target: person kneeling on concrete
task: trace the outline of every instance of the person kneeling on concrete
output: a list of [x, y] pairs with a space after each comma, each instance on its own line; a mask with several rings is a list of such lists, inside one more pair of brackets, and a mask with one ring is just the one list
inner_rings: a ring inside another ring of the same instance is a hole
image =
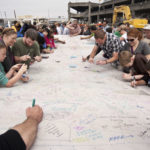
[[[114, 35], [110, 33], [107, 33], [102, 30], [98, 30], [100, 31], [96, 31], [95, 35], [94, 35], [96, 43], [90, 55], [86, 57], [86, 60], [89, 60], [90, 63], [93, 63], [94, 61], [94, 59], [95, 55], [96, 55], [101, 52], [102, 49], [104, 53], [104, 55], [103, 56], [108, 59], [102, 60], [97, 61], [97, 65], [104, 65], [110, 63], [117, 62], [118, 60], [118, 54], [121, 48], [122, 48], [122, 44], [120, 40]], [[85, 61], [85, 57], [84, 60], [82, 57], [82, 61], [83, 60]]]

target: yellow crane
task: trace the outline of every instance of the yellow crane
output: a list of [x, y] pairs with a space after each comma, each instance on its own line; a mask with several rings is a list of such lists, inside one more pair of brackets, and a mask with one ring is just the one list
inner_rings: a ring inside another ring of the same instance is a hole
[[148, 20], [146, 19], [135, 18], [135, 19], [132, 18], [131, 13], [129, 6], [123, 5], [119, 5], [121, 6], [117, 6], [114, 8], [113, 19], [113, 26], [115, 24], [118, 13], [123, 13], [123, 21], [124, 19], [123, 23], [127, 23], [127, 22], [131, 25], [132, 25], [136, 28], [143, 28], [147, 23], [148, 25]]

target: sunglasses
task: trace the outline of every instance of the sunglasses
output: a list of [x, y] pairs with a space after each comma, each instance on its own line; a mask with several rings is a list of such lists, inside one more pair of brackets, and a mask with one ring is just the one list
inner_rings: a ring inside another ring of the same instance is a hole
[[128, 42], [132, 42], [136, 39], [127, 39]]

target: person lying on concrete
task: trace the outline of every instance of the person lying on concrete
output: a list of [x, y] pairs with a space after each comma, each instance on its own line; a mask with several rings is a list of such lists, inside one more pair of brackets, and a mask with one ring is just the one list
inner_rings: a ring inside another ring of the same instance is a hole
[[131, 67], [130, 72], [130, 73], [126, 74], [128, 73], [123, 73], [123, 79], [127, 81], [131, 81], [131, 86], [142, 85], [146, 85], [148, 83], [149, 77], [150, 63], [146, 57], [147, 56], [141, 55], [143, 54], [139, 54], [133, 55], [131, 52], [127, 51], [121, 51], [119, 54], [119, 60], [120, 64], [124, 67]]

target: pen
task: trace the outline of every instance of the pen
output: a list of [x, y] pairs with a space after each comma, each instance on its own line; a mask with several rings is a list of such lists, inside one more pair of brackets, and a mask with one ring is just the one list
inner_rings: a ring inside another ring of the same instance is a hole
[[133, 76], [133, 80], [134, 84], [133, 87], [136, 87], [136, 83], [135, 85], [136, 81], [135, 76]]
[[35, 105], [35, 97], [32, 102], [32, 107], [36, 106]]
[[24, 74], [22, 74], [22, 77], [25, 78], [27, 76]]

